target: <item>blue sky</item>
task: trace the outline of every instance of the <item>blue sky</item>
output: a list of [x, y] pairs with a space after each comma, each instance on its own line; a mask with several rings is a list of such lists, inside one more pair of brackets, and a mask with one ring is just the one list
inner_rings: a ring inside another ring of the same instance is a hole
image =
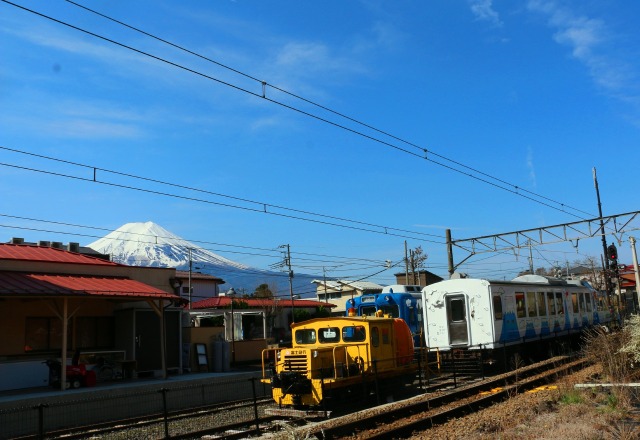
[[[598, 216], [592, 169], [597, 168], [603, 214], [611, 215], [639, 210], [635, 188], [640, 157], [639, 4], [634, 1], [321, 1], [79, 1], [82, 5], [202, 56], [193, 55], [62, 0], [33, 1], [16, 0], [16, 4], [103, 37], [98, 38], [4, 2], [0, 2], [0, 148], [3, 236], [86, 244], [128, 222], [151, 220], [183, 238], [208, 242], [204, 247], [242, 264], [265, 268], [279, 260], [278, 252], [262, 251], [290, 243], [295, 271], [358, 279], [384, 270], [384, 260], [401, 261], [405, 239], [411, 249], [421, 245], [428, 255], [427, 268], [443, 277], [446, 273], [445, 229], [460, 239], [560, 224]], [[459, 269], [479, 277], [508, 278], [528, 266], [528, 251], [508, 254], [484, 254], [468, 259]], [[547, 267], [592, 256], [600, 258], [602, 244], [599, 238], [535, 249], [533, 265]], [[547, 198], [570, 209], [556, 209], [499, 188], [504, 183]], [[387, 285], [400, 266], [367, 279]], [[622, 262], [632, 263], [627, 234], [619, 246]], [[467, 257], [454, 249], [454, 261]]]

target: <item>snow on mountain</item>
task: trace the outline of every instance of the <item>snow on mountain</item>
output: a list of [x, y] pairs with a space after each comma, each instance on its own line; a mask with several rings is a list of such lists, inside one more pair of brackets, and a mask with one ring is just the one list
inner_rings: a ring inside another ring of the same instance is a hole
[[[253, 292], [258, 285], [265, 283], [269, 285], [277, 296], [286, 297], [289, 293], [289, 280], [286, 273], [268, 271], [254, 268], [229, 260], [179, 237], [151, 221], [128, 223], [98, 240], [87, 245], [96, 251], [111, 256], [112, 261], [126, 265], [152, 267], [174, 267], [180, 270], [188, 270], [191, 261], [192, 270], [222, 278], [226, 282], [220, 290], [227, 290], [232, 287], [237, 291], [244, 290], [249, 293]], [[304, 298], [315, 297], [315, 286], [310, 282], [317, 277], [296, 273], [293, 279], [293, 292]]]

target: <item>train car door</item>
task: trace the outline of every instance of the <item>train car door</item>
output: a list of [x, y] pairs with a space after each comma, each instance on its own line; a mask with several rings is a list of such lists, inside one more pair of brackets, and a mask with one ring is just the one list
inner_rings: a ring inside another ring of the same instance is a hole
[[447, 324], [449, 331], [449, 345], [464, 345], [468, 344], [468, 329], [466, 307], [466, 300], [464, 295], [454, 295], [446, 297], [447, 320]]

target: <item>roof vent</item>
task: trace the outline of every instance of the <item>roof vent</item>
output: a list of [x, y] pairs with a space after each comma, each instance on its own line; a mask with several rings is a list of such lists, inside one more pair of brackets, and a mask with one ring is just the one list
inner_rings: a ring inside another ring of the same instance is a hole
[[80, 249], [79, 243], [75, 242], [69, 242], [67, 247], [68, 251], [72, 252], [79, 253], [79, 247]]
[[39, 241], [38, 244], [38, 246], [43, 247], [49, 247], [51, 246], [51, 242], [49, 241]]
[[62, 242], [52, 242], [51, 245], [52, 248], [61, 249], [65, 248], [64, 247]]
[[24, 244], [24, 239], [22, 238], [14, 237], [11, 239], [11, 243], [14, 244]]

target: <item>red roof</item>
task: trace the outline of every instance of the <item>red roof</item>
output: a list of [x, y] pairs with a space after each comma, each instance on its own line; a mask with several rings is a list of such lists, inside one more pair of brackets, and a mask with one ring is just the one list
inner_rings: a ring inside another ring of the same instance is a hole
[[137, 281], [122, 277], [86, 276], [13, 272], [0, 272], [0, 296], [16, 297], [21, 296], [90, 296], [128, 298], [143, 298], [181, 300], [179, 296], [175, 295]]
[[62, 249], [20, 244], [16, 244], [0, 243], [0, 260], [14, 260], [38, 262], [66, 263], [108, 266], [120, 266], [119, 264], [94, 257], [72, 252]]
[[[191, 309], [229, 308], [231, 304], [231, 297], [224, 296], [220, 297], [215, 297], [195, 302], [191, 305]], [[236, 297], [234, 299], [236, 304], [240, 302], [246, 303], [251, 308], [255, 308], [274, 307], [276, 300], [272, 298], [240, 298]], [[293, 301], [293, 307], [301, 308], [318, 307], [337, 307], [334, 304], [312, 300], [301, 300], [297, 299]], [[277, 302], [280, 307], [291, 307], [292, 303], [291, 299], [279, 298]]]

